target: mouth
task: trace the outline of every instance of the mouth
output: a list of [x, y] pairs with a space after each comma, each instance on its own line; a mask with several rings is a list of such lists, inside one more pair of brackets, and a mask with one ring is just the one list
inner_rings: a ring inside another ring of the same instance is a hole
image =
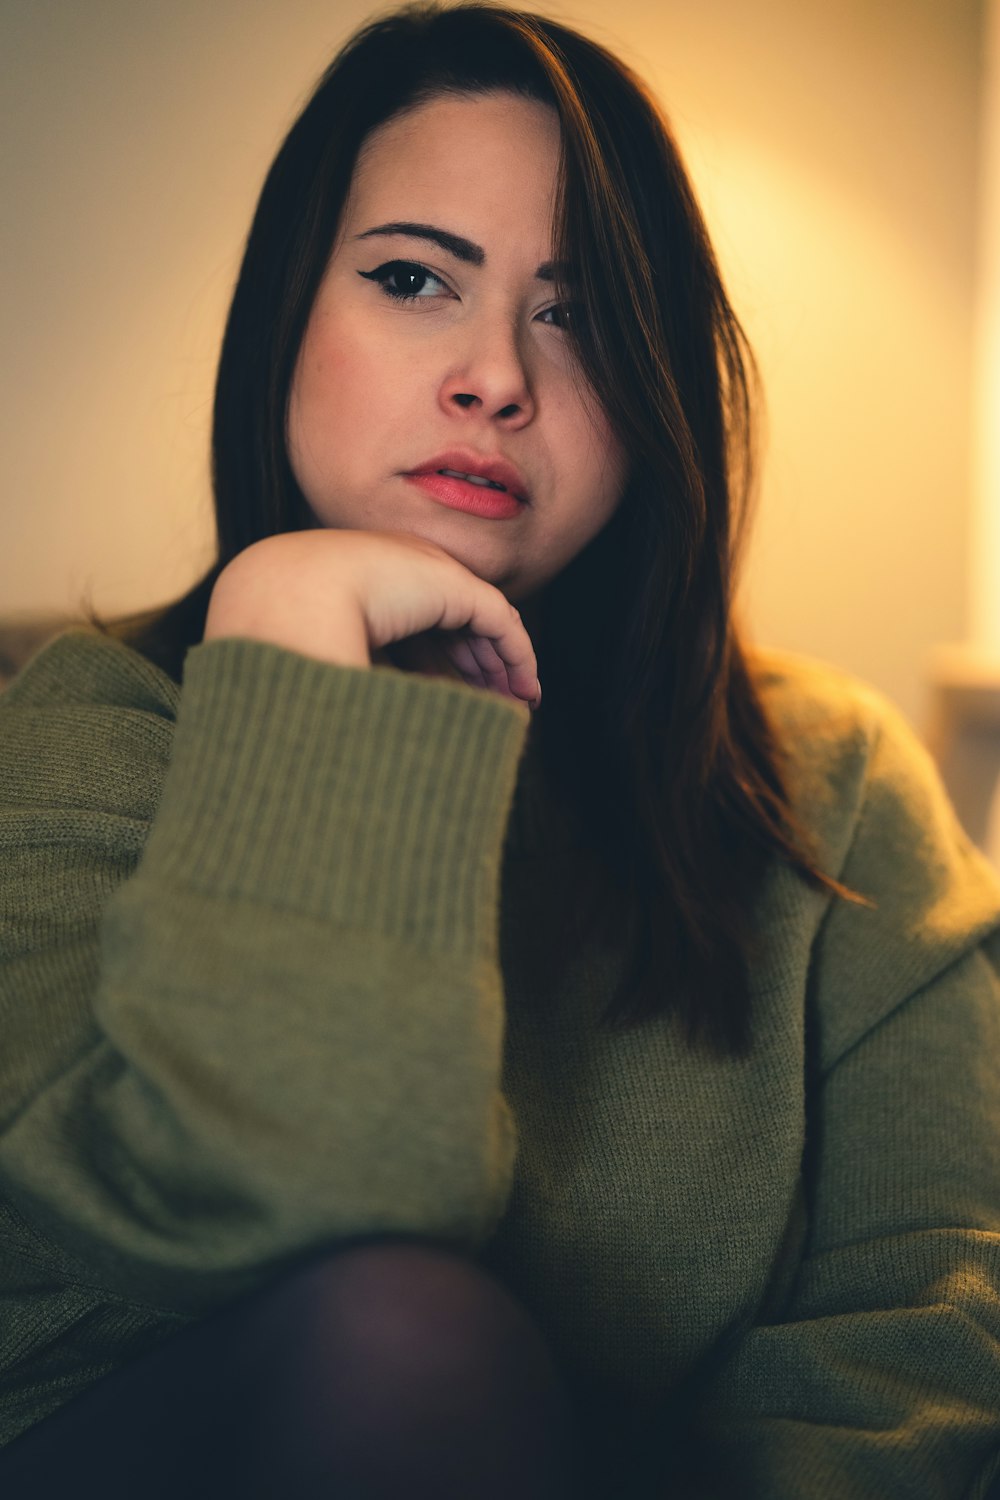
[[445, 476], [464, 480], [467, 482], [507, 493], [506, 487], [492, 480], [486, 479], [478, 475], [465, 473], [455, 470], [443, 468], [434, 471]]
[[464, 471], [428, 469], [424, 471], [411, 473], [404, 476], [408, 481], [442, 504], [493, 521], [511, 520], [524, 513], [527, 508], [526, 504], [497, 481], [483, 481], [482, 476], [467, 476]]
[[440, 453], [408, 472], [408, 478], [431, 474], [462, 482], [484, 490], [507, 493], [523, 504], [531, 504], [525, 480], [516, 467], [501, 455], [489, 456], [470, 450], [457, 449]]

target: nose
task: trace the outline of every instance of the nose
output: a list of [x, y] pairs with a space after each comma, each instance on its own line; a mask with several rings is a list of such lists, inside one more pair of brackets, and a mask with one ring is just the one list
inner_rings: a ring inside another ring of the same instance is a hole
[[463, 328], [461, 345], [442, 383], [440, 394], [441, 403], [448, 413], [454, 415], [456, 408], [477, 410], [501, 421], [506, 428], [519, 428], [531, 421], [535, 411], [535, 399], [516, 324], [507, 319], [476, 319]]

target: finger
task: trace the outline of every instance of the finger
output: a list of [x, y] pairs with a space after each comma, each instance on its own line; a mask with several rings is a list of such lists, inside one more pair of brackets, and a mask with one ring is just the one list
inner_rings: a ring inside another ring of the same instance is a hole
[[515, 689], [528, 691], [537, 674], [537, 663], [530, 639], [517, 611], [497, 587], [482, 584], [478, 589], [463, 591], [461, 595], [444, 598], [442, 611], [437, 623], [438, 629], [451, 632], [465, 632], [470, 638], [478, 636], [491, 641], [497, 653], [507, 664], [510, 675], [517, 679]]
[[477, 636], [491, 644], [496, 654], [505, 665], [510, 689], [515, 696], [530, 701], [538, 693], [537, 660], [530, 638], [517, 610], [498, 589], [491, 589], [485, 607], [481, 603], [469, 623], [470, 639]]
[[484, 633], [484, 637], [504, 664], [511, 693], [529, 702], [541, 693], [537, 674], [537, 659], [529, 638], [518, 616], [512, 626], [499, 635]]
[[503, 659], [491, 639], [481, 636], [473, 635], [468, 638], [469, 651], [477, 664], [488, 686], [492, 689], [500, 692], [509, 691], [513, 693], [508, 665]]
[[489, 685], [471, 648], [469, 637], [463, 633], [456, 633], [443, 637], [445, 651], [457, 670], [470, 685], [486, 689]]

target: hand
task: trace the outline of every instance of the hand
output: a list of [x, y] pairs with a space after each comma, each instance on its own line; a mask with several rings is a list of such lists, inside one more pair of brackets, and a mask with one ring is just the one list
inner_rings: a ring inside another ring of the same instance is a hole
[[534, 648], [518, 613], [499, 589], [479, 578], [435, 543], [400, 532], [363, 532], [331, 528], [280, 534], [250, 545], [222, 570], [213, 591], [206, 621], [205, 640], [233, 635], [268, 641], [314, 658], [339, 664], [371, 666], [373, 656], [427, 675], [446, 675], [537, 707], [540, 697]]

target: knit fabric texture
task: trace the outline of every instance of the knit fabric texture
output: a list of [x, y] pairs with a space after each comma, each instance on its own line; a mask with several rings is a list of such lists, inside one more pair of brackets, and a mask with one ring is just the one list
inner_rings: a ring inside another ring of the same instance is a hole
[[49, 644], [0, 697], [0, 1433], [2, 1443], [178, 1329], [336, 1241], [401, 1232], [457, 1246], [497, 1274], [533, 1315], [578, 1403], [607, 1495], [632, 1500], [744, 1496], [748, 1500], [980, 1500], [1000, 1466], [1000, 882], [960, 829], [928, 756], [886, 700], [837, 670], [782, 653], [758, 653], [754, 664], [821, 867], [873, 902], [865, 907], [820, 893], [776, 861], [755, 896], [754, 1045], [748, 1058], [723, 1060], [689, 1045], [671, 1015], [619, 1033], [598, 1025], [625, 958], [586, 934], [562, 972], [547, 972], [545, 935], [573, 892], [581, 861], [568, 825], [553, 814], [527, 709], [481, 690], [386, 668], [335, 667], [259, 641], [216, 639], [189, 652], [181, 688], [135, 652], [95, 633], [73, 630]]

